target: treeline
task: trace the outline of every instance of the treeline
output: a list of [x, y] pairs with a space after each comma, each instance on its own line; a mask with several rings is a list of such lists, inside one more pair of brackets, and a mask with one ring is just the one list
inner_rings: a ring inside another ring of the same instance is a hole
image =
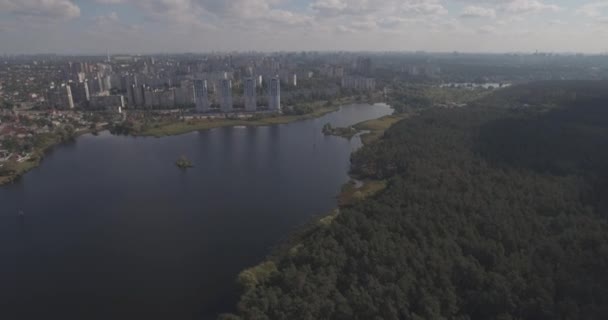
[[352, 156], [353, 173], [363, 178], [388, 179], [388, 187], [376, 196], [343, 208], [332, 220], [293, 242], [292, 247], [259, 266], [241, 274], [239, 279], [244, 289], [235, 315], [223, 315], [221, 319], [501, 319], [608, 319], [608, 225], [605, 218], [608, 153], [608, 111], [598, 104], [576, 106], [568, 100], [568, 106], [547, 111], [543, 108], [518, 109], [477, 107], [462, 109], [431, 109], [416, 117], [402, 121], [386, 132], [379, 142], [366, 146]]
[[608, 100], [608, 80], [570, 80], [568, 81], [541, 81], [514, 86], [497, 91], [493, 94], [479, 100], [476, 105], [483, 106], [506, 107], [544, 107], [567, 106], [580, 106], [605, 105]]
[[477, 100], [489, 94], [492, 90], [480, 88], [474, 89], [468, 89], [441, 87], [430, 85], [414, 85], [407, 83], [398, 83], [391, 87], [387, 102], [390, 105], [395, 109], [396, 113], [401, 113], [428, 108], [439, 105], [460, 104], [467, 104]]

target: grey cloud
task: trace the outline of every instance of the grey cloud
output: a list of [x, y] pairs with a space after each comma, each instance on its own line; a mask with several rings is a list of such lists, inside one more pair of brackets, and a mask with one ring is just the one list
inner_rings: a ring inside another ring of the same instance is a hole
[[447, 9], [437, 0], [412, 0], [408, 1], [404, 1], [401, 7], [401, 11], [404, 13], [416, 15], [440, 15], [448, 13]]
[[465, 18], [494, 18], [496, 17], [496, 13], [495, 9], [476, 6], [469, 6], [464, 9], [460, 15], [460, 17]]
[[576, 10], [576, 14], [581, 14], [586, 16], [594, 18], [599, 17], [601, 16], [603, 11], [607, 11], [605, 10], [608, 9], [608, 1], [598, 1], [596, 2], [586, 3]]
[[439, 0], [377, 0], [373, 1], [369, 0], [316, 0], [309, 7], [318, 15], [322, 17], [347, 15], [362, 16], [379, 13], [384, 13], [410, 15], [426, 15], [443, 14], [447, 13], [447, 9], [443, 6]]
[[559, 6], [552, 4], [545, 3], [537, 0], [512, 0], [505, 4], [501, 9], [508, 13], [517, 14], [521, 14], [538, 12], [545, 11], [551, 11], [553, 12], [561, 10]]
[[478, 5], [482, 5], [485, 7], [491, 7], [497, 12], [505, 14], [524, 14], [544, 12], [552, 12], [561, 11], [561, 7], [548, 1], [542, 0], [457, 0], [458, 2]]
[[72, 19], [80, 16], [80, 8], [70, 0], [0, 0], [0, 12], [5, 12], [21, 16], [30, 17], [49, 19]]

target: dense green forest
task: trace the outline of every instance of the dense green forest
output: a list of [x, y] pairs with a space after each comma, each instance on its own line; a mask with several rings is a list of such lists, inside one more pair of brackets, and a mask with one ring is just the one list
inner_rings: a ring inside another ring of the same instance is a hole
[[342, 208], [331, 220], [294, 239], [290, 246], [264, 263], [241, 274], [239, 280], [244, 289], [235, 315], [223, 315], [225, 319], [608, 319], [608, 225], [606, 221], [608, 191], [608, 99], [600, 99], [608, 85], [597, 81], [595, 91], [585, 86], [569, 86], [561, 93], [564, 83], [544, 83], [501, 90], [471, 107], [456, 109], [431, 109], [395, 125], [376, 143], [364, 147], [352, 156], [353, 174], [366, 179], [386, 179], [388, 187], [375, 196]]

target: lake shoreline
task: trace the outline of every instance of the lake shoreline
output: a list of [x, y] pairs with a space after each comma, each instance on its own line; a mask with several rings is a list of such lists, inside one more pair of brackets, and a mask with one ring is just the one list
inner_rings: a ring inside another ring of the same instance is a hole
[[[229, 119], [205, 119], [194, 122], [175, 121], [165, 123], [157, 128], [152, 128], [139, 132], [130, 132], [128, 135], [136, 137], [154, 137], [159, 138], [179, 135], [202, 130], [208, 130], [216, 128], [241, 126], [252, 127], [267, 126], [283, 124], [319, 118], [330, 113], [338, 111], [340, 108], [349, 104], [362, 103], [373, 105], [375, 102], [358, 102], [352, 97], [338, 99], [336, 102], [329, 106], [322, 106], [316, 109], [311, 113], [300, 115], [287, 115], [271, 116], [258, 119], [241, 119], [237, 120]], [[17, 170], [14, 174], [6, 176], [0, 176], [0, 186], [14, 183], [31, 170], [38, 167], [40, 165], [48, 151], [66, 141], [67, 140], [53, 139], [38, 150], [33, 151], [36, 155], [35, 158], [25, 161], [17, 166]], [[94, 132], [90, 130], [84, 130], [75, 133], [74, 140], [85, 134]]]
[[280, 114], [273, 114], [260, 117], [253, 116], [250, 118], [241, 119], [229, 118], [214, 118], [183, 120], [184, 119], [153, 124], [152, 128], [147, 128], [127, 133], [132, 136], [155, 137], [159, 138], [163, 137], [179, 135], [202, 130], [206, 130], [223, 127], [230, 127], [239, 126], [254, 127], [284, 124], [323, 117], [328, 114], [339, 110], [341, 107], [353, 104], [367, 104], [372, 105], [377, 102], [371, 101], [359, 101], [354, 97], [345, 97], [337, 100], [327, 105], [328, 101], [317, 101], [309, 105], [317, 105], [312, 112], [300, 115]]
[[402, 114], [391, 115], [358, 123], [348, 127], [324, 127], [323, 132], [325, 135], [336, 136], [348, 139], [350, 139], [355, 136], [360, 136], [364, 145], [368, 144], [381, 137], [385, 130], [389, 128], [395, 123], [407, 118], [411, 115], [403, 112]]
[[[213, 319], [218, 313], [230, 310], [239, 290], [233, 286], [235, 276], [243, 269], [260, 261], [295, 228], [309, 221], [315, 213], [327, 212], [336, 206], [336, 194], [348, 179], [350, 153], [362, 145], [358, 139], [349, 140], [320, 135], [323, 123], [346, 126], [370, 119], [376, 119], [394, 112], [387, 104], [352, 104], [321, 118], [285, 124], [243, 129], [227, 127], [159, 139], [117, 135], [104, 131], [97, 136], [85, 135], [48, 152], [41, 167], [13, 185], [0, 189], [5, 208], [13, 216], [23, 210], [27, 228], [38, 230], [31, 235], [40, 250], [23, 252], [25, 259], [39, 259], [47, 249], [62, 253], [50, 268], [32, 265], [32, 280], [22, 286], [29, 291], [53, 290], [56, 294], [51, 300], [34, 297], [36, 305], [54, 304], [68, 299], [104, 308], [120, 296], [113, 289], [133, 279], [153, 281], [159, 289], [135, 288], [131, 296], [161, 307], [157, 309], [128, 303], [119, 308], [108, 308], [108, 314], [130, 310], [144, 314], [153, 320], [161, 308], [183, 316], [202, 315], [202, 319]], [[80, 268], [82, 278], [74, 279], [69, 272], [82, 256], [92, 255], [90, 263]], [[176, 159], [183, 154], [194, 166], [193, 170], [183, 171], [176, 168]], [[6, 235], [25, 236], [25, 231], [12, 225], [4, 225]], [[62, 273], [57, 282], [41, 282], [36, 280], [54, 273]], [[82, 281], [89, 281], [89, 290], [82, 295], [76, 292]], [[161, 304], [172, 297], [179, 298], [165, 306]], [[129, 261], [104, 264], [109, 259]], [[85, 243], [74, 250], [72, 243]], [[266, 195], [272, 195], [275, 200], [267, 202]], [[285, 207], [294, 206], [286, 216]], [[157, 261], [156, 266], [150, 266], [148, 261]], [[109, 233], [115, 241], [106, 241]], [[11, 260], [14, 251], [7, 251]], [[66, 310], [76, 314], [80, 310]], [[142, 271], [147, 275], [138, 278]]]
[[95, 132], [91, 130], [82, 130], [74, 133], [74, 135], [68, 139], [63, 139], [54, 134], [49, 141], [40, 148], [31, 153], [34, 155], [29, 159], [17, 164], [16, 171], [14, 174], [6, 176], [0, 176], [0, 186], [7, 185], [15, 182], [28, 172], [38, 167], [44, 159], [45, 156], [55, 147], [67, 142], [74, 141], [83, 135]]
[[[381, 192], [387, 187], [388, 181], [384, 180], [373, 180], [369, 179], [361, 180], [349, 172], [350, 180], [345, 183], [336, 197], [338, 200], [338, 206], [334, 209], [326, 213], [315, 216], [309, 222], [293, 231], [285, 240], [278, 243], [268, 256], [257, 264], [249, 268], [244, 269], [237, 277], [236, 281], [241, 285], [241, 293], [244, 293], [249, 288], [247, 281], [251, 278], [260, 278], [266, 276], [270, 270], [274, 270], [274, 264], [280, 257], [288, 255], [295, 255], [305, 240], [313, 234], [329, 226], [336, 217], [341, 214], [341, 209], [352, 205], [357, 202], [373, 196]], [[414, 114], [405, 113], [382, 116], [376, 119], [372, 119], [349, 126], [353, 128], [358, 132], [352, 136], [359, 135], [364, 147], [378, 141], [386, 131], [395, 124], [412, 116]], [[353, 137], [343, 137], [349, 139]]]
[[156, 127], [151, 128], [136, 132], [131, 133], [132, 136], [153, 137], [160, 138], [170, 136], [174, 136], [202, 130], [208, 130], [216, 128], [242, 126], [251, 127], [266, 126], [291, 123], [293, 122], [307, 120], [321, 117], [325, 115], [339, 110], [342, 106], [332, 106], [330, 107], [323, 107], [312, 113], [301, 115], [286, 115], [270, 116], [257, 119], [231, 119], [227, 118], [219, 119], [206, 119], [186, 121], [185, 120], [175, 121], [160, 124]]

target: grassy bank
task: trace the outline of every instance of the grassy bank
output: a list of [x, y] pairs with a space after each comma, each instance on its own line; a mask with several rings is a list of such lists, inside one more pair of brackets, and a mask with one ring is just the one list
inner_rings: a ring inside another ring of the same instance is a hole
[[160, 137], [184, 134], [190, 132], [202, 130], [206, 130], [215, 128], [237, 126], [263, 126], [279, 124], [284, 124], [296, 121], [316, 118], [335, 111], [339, 109], [339, 106], [331, 106], [327, 107], [322, 107], [318, 108], [312, 113], [301, 115], [273, 115], [260, 118], [242, 119], [207, 119], [165, 122], [156, 123], [133, 134], [139, 136], [149, 136]]
[[[158, 137], [178, 135], [190, 132], [215, 128], [233, 126], [264, 126], [280, 124], [285, 124], [297, 121], [317, 118], [327, 114], [338, 110], [341, 106], [353, 103], [357, 103], [355, 98], [348, 97], [336, 100], [328, 104], [328, 101], [320, 101], [309, 104], [313, 111], [309, 113], [300, 115], [270, 115], [248, 119], [207, 119], [184, 121], [174, 121], [160, 122], [149, 124], [142, 129], [131, 133], [137, 136], [151, 136]], [[29, 160], [22, 162], [12, 161], [5, 164], [10, 170], [11, 174], [0, 175], [0, 185], [11, 183], [19, 178], [30, 170], [38, 166], [48, 150], [60, 143], [66, 141], [66, 138], [59, 134], [55, 133], [50, 133], [37, 136], [33, 153]], [[74, 137], [91, 132], [87, 130], [83, 130], [75, 133]]]
[[384, 132], [386, 130], [399, 121], [406, 118], [410, 115], [402, 113], [403, 114], [391, 115], [362, 122], [350, 127], [343, 127], [333, 128], [328, 124], [323, 129], [323, 133], [326, 135], [330, 135], [337, 136], [349, 139], [362, 132], [361, 139], [364, 144], [368, 144], [380, 138]]
[[240, 126], [264, 126], [280, 124], [285, 124], [298, 121], [317, 118], [338, 110], [341, 106], [358, 102], [352, 97], [348, 97], [335, 100], [329, 106], [327, 101], [319, 101], [306, 105], [312, 108], [312, 112], [300, 115], [268, 115], [246, 119], [208, 119], [186, 120], [181, 120], [153, 123], [138, 131], [133, 133], [133, 135], [140, 136], [149, 136], [160, 137], [184, 134], [190, 132], [223, 127]]
[[75, 136], [67, 139], [59, 134], [53, 133], [48, 133], [39, 135], [35, 143], [35, 146], [30, 158], [24, 162], [11, 161], [5, 164], [13, 172], [10, 174], [0, 176], [0, 185], [8, 184], [15, 181], [29, 171], [39, 166], [46, 153], [55, 146], [70, 139], [73, 139], [83, 134], [91, 132], [87, 130], [83, 130], [75, 133]]
[[362, 134], [361, 137], [363, 144], [368, 144], [379, 139], [383, 135], [386, 130], [396, 123], [400, 121], [409, 117], [409, 114], [402, 113], [402, 114], [391, 115], [359, 123], [354, 126], [358, 131], [367, 131], [367, 133]]
[[[245, 270], [237, 277], [237, 281], [246, 293], [259, 285], [268, 281], [270, 277], [277, 274], [280, 261], [286, 257], [297, 257], [300, 250], [306, 249], [307, 243], [311, 237], [330, 228], [334, 222], [341, 214], [342, 210], [378, 195], [387, 188], [388, 180], [367, 179], [359, 180], [351, 180], [345, 184], [337, 198], [339, 207], [293, 232], [287, 241], [279, 244], [267, 258], [259, 264]], [[364, 144], [372, 144], [378, 142], [385, 131], [398, 122], [409, 117], [409, 114], [398, 114], [362, 122], [354, 126], [358, 132], [369, 131], [361, 137]], [[221, 315], [218, 319], [241, 319], [232, 315]]]
[[374, 180], [368, 179], [366, 180], [358, 181], [352, 180], [344, 185], [338, 198], [338, 203], [340, 207], [345, 206], [351, 205], [359, 201], [363, 200], [367, 198], [375, 195], [386, 188], [387, 184], [387, 180]]

